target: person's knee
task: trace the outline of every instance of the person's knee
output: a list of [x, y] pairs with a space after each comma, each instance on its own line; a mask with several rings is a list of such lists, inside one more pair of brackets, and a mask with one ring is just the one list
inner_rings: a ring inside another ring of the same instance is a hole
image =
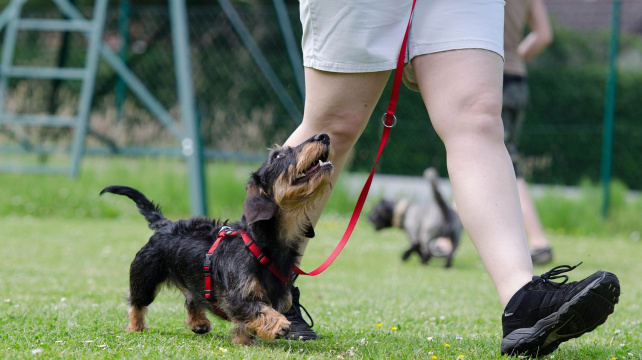
[[357, 111], [347, 111], [347, 112], [327, 114], [322, 115], [324, 118], [315, 122], [323, 124], [321, 131], [329, 135], [332, 146], [334, 150], [337, 154], [344, 154], [350, 151], [360, 136], [368, 120], [369, 114], [364, 114]]
[[495, 138], [499, 137], [503, 142], [504, 134], [504, 129], [501, 117], [501, 100], [492, 96], [480, 96], [471, 101], [463, 108], [464, 118], [468, 118], [471, 131], [483, 134], [490, 137]]
[[331, 141], [334, 151], [340, 154], [344, 154], [350, 151], [353, 147], [356, 142], [359, 138], [362, 132], [362, 128], [360, 126], [352, 125], [348, 123], [344, 123], [338, 122], [329, 127], [328, 132], [331, 138]]
[[459, 105], [454, 114], [451, 114], [449, 119], [443, 119], [440, 134], [444, 142], [454, 139], [482, 139], [486, 141], [499, 142], [504, 143], [504, 127], [500, 116], [501, 106], [501, 101], [491, 96], [477, 96], [477, 97], [465, 100]]

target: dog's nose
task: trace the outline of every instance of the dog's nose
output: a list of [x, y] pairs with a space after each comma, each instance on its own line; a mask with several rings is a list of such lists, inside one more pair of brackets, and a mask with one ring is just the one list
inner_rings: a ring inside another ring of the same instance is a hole
[[321, 133], [323, 134], [317, 134], [314, 138], [315, 141], [319, 141], [325, 144], [329, 144], [330, 142], [330, 138], [327, 134]]

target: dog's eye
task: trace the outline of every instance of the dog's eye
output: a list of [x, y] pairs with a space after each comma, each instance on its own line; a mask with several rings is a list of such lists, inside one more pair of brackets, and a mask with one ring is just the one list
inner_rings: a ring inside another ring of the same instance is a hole
[[277, 154], [276, 153], [275, 159], [279, 159], [285, 157], [285, 154], [281, 153]]

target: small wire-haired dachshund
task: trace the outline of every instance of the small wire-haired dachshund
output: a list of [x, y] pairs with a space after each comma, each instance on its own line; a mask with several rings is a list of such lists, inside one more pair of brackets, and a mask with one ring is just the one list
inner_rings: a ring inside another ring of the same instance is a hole
[[304, 238], [315, 236], [312, 224], [307, 214], [328, 191], [333, 167], [329, 160], [331, 151], [329, 135], [318, 134], [296, 147], [274, 146], [265, 162], [251, 176], [247, 184], [242, 219], [231, 224], [204, 218], [194, 218], [173, 222], [164, 217], [159, 208], [137, 190], [123, 186], [108, 186], [101, 191], [127, 196], [133, 200], [155, 233], [136, 255], [130, 267], [129, 311], [129, 324], [126, 331], [139, 332], [146, 330], [145, 313], [164, 283], [174, 284], [184, 295], [188, 316], [185, 324], [195, 333], [207, 333], [212, 329], [205, 311], [210, 311], [234, 324], [231, 341], [236, 344], [252, 344], [257, 336], [265, 340], [272, 340], [286, 336], [289, 332], [290, 322], [281, 314], [290, 308], [292, 300], [289, 283], [291, 272], [299, 256], [299, 246]]

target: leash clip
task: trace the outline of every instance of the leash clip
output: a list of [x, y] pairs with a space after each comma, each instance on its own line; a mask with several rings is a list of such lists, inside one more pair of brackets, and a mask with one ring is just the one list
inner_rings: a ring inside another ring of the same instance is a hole
[[391, 125], [389, 125], [386, 123], [387, 115], [389, 115], [388, 113], [384, 113], [381, 119], [384, 127], [390, 128], [394, 127], [397, 123], [397, 120], [396, 115], [392, 114], [391, 115], [393, 119], [393, 121]]
[[227, 226], [223, 226], [219, 231], [218, 235], [219, 237], [223, 234], [227, 236], [228, 235], [230, 235], [233, 231], [233, 229], [231, 227]]

